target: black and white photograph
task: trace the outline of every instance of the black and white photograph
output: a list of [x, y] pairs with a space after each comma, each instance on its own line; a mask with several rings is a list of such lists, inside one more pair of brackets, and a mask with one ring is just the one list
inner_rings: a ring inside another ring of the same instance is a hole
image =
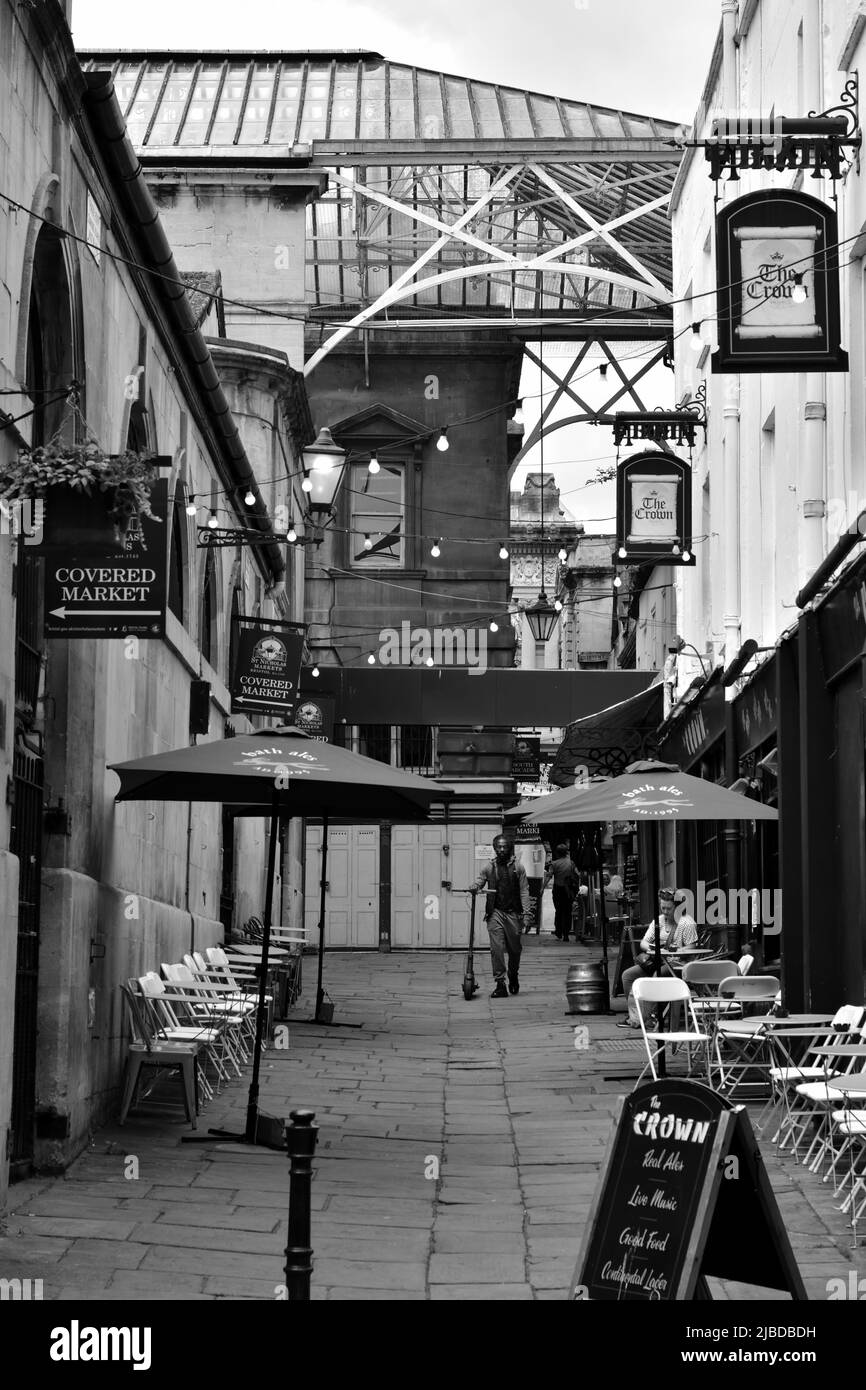
[[103, 1363], [153, 1376], [258, 1370], [264, 1328], [275, 1355], [288, 1302], [574, 1302], [567, 1330], [625, 1375], [638, 1346], [661, 1373], [695, 1363], [846, 1370], [858, 1324], [814, 1305], [866, 1301], [866, 192], [858, 70], [866, 67], [866, 4], [848, 0], [296, 0], [0, 1], [0, 784], [0, 1305], [15, 1303], [34, 1368], [61, 1381]]

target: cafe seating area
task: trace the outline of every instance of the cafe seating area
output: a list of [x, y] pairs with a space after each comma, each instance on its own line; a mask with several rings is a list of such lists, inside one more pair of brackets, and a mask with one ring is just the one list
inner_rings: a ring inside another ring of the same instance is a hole
[[[180, 1083], [179, 1095], [186, 1118], [194, 1130], [202, 1108], [230, 1082], [241, 1078], [251, 1062], [255, 1046], [260, 983], [261, 945], [251, 941], [187, 953], [181, 962], [165, 963], [137, 978], [130, 978], [120, 987], [130, 1031], [120, 1113], [121, 1125], [133, 1108], [144, 1110], [154, 1092], [162, 1105], [171, 1092], [167, 1082], [174, 1075]], [[275, 1024], [295, 1002], [301, 986], [302, 956], [306, 941], [302, 933], [280, 931], [271, 935], [265, 998], [266, 1013], [262, 1051], [273, 1037]]]
[[837, 1207], [849, 1220], [855, 1247], [866, 1212], [866, 1007], [844, 1004], [834, 1014], [788, 1013], [783, 1007], [779, 981], [773, 976], [738, 975], [733, 961], [696, 961], [692, 957], [663, 977], [636, 980], [633, 987], [647, 1062], [638, 1079], [676, 1073], [705, 1083], [734, 1103], [750, 1105], [754, 1130], [784, 1160], [803, 1165], [820, 1183], [831, 1184]]

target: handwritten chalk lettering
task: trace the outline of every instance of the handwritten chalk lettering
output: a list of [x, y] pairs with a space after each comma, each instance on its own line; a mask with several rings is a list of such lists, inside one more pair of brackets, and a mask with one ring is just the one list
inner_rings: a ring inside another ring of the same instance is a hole
[[699, 1122], [692, 1118], [686, 1119], [672, 1114], [663, 1115], [640, 1112], [634, 1116], [633, 1125], [634, 1133], [649, 1138], [673, 1138], [682, 1142], [702, 1143], [706, 1140], [710, 1127], [709, 1122]]

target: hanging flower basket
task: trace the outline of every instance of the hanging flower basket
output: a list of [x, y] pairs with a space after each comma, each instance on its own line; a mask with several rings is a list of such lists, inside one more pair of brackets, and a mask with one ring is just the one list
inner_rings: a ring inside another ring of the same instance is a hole
[[93, 544], [122, 546], [129, 532], [139, 532], [142, 517], [159, 522], [150, 507], [151, 489], [159, 478], [155, 456], [129, 451], [116, 455], [105, 454], [95, 442], [73, 445], [53, 441], [44, 446], [20, 450], [17, 457], [0, 469], [0, 498], [7, 500], [45, 498], [44, 544], [50, 544], [52, 540], [71, 546], [80, 541]]

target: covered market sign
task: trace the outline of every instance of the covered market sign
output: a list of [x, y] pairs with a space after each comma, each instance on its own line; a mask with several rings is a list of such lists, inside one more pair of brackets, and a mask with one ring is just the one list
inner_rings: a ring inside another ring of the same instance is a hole
[[807, 193], [779, 190], [763, 190], [741, 197], [720, 210], [716, 225], [717, 261], [718, 350], [710, 360], [713, 373], [817, 371], [848, 371], [848, 357], [840, 345], [838, 222], [835, 210]]

